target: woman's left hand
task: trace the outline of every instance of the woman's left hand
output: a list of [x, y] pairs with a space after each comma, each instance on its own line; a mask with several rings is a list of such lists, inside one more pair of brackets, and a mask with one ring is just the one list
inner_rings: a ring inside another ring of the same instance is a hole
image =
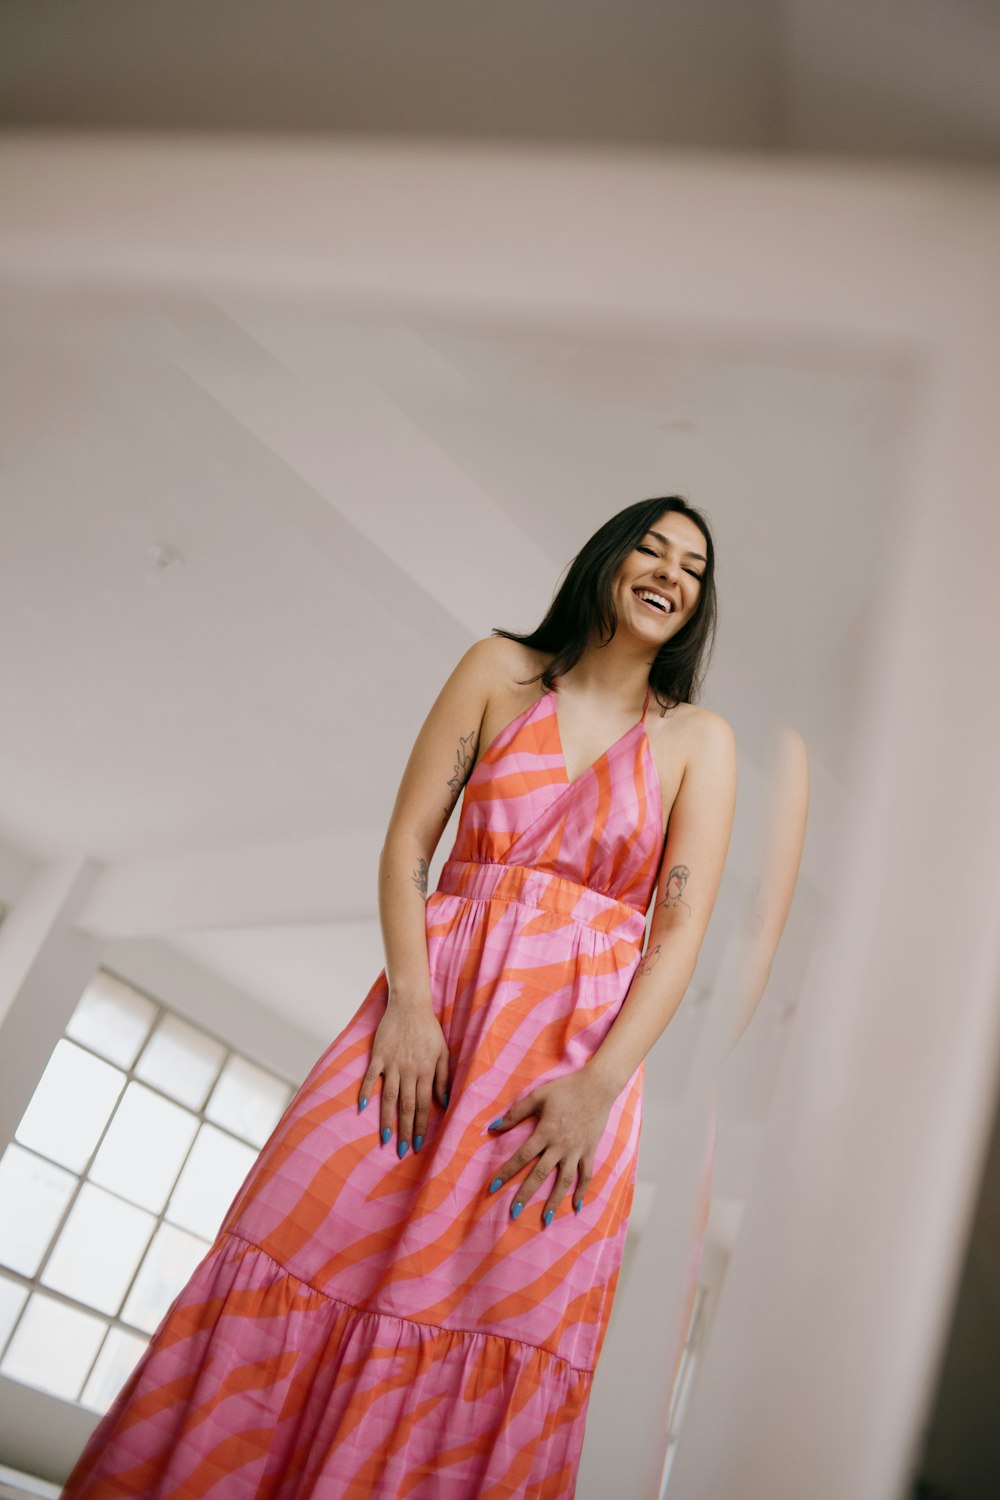
[[555, 1169], [557, 1178], [541, 1214], [546, 1227], [575, 1182], [574, 1209], [579, 1212], [593, 1172], [596, 1149], [608, 1120], [613, 1098], [599, 1078], [585, 1067], [534, 1088], [487, 1128], [498, 1136], [533, 1114], [539, 1115], [537, 1127], [490, 1182], [489, 1192], [498, 1191], [530, 1162], [536, 1162], [511, 1203], [511, 1216], [516, 1217]]

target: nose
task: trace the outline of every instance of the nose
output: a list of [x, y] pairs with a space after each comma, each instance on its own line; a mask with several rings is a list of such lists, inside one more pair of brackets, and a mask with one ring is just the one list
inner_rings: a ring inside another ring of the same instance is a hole
[[671, 581], [676, 581], [678, 575], [676, 562], [672, 560], [668, 555], [660, 559], [660, 566], [657, 571], [659, 575], [664, 577]]

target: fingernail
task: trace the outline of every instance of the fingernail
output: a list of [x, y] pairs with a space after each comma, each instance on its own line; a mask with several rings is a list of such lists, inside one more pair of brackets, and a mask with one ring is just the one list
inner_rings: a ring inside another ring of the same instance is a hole
[[503, 1180], [498, 1177], [491, 1182], [489, 1187], [489, 1191], [491, 1194], [500, 1189]]
[[582, 1199], [575, 1200], [573, 1205], [574, 1211], [578, 1213], [582, 1207]]
[[391, 1131], [390, 1127], [382, 1127], [381, 1132], [381, 1140], [383, 1144], [388, 1142], [391, 1137]]
[[489, 1124], [488, 1130], [494, 1130], [503, 1124], [503, 1116], [499, 1117]]
[[450, 1095], [448, 1091], [446, 1091], [443, 1096], [443, 1107], [447, 1107], [449, 1100]]
[[402, 1159], [408, 1151], [408, 1142], [404, 1140], [400, 1140], [398, 1143], [397, 1150], [399, 1158]]
[[364, 1110], [367, 1106], [368, 1100], [367, 1096], [363, 1096], [360, 1100], [359, 1107], [359, 1112]]
[[547, 1227], [551, 1222], [554, 1216], [554, 1212], [550, 1209], [544, 1213], [543, 1218], [544, 1225]]
[[414, 1141], [414, 1151], [419, 1152], [423, 1143], [423, 1135], [416, 1135]]
[[512, 1217], [516, 1219], [520, 1214], [523, 1208], [523, 1204], [519, 1202], [515, 1202], [512, 1207], [511, 1212]]

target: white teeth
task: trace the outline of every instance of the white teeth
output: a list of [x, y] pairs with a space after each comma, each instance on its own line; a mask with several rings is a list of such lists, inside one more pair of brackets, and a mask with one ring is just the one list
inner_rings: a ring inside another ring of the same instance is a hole
[[644, 591], [636, 591], [639, 598], [644, 600], [648, 600], [668, 614], [672, 612], [672, 602], [662, 596], [652, 591], [646, 590]]

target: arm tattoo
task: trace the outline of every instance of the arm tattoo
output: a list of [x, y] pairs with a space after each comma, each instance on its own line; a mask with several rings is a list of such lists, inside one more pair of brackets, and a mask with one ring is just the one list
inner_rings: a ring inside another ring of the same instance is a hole
[[460, 739], [456, 757], [455, 769], [447, 784], [450, 790], [450, 797], [444, 812], [445, 824], [450, 817], [464, 785], [473, 767], [476, 753], [476, 732], [475, 730]]
[[428, 864], [425, 859], [420, 858], [416, 867], [411, 873], [411, 880], [426, 901], [428, 890]]
[[689, 917], [691, 910], [689, 905], [683, 898], [683, 892], [690, 874], [690, 869], [685, 865], [679, 864], [672, 867], [667, 878], [665, 895], [659, 906], [669, 910], [676, 909], [681, 910]]
[[660, 956], [661, 948], [661, 944], [657, 944], [651, 949], [647, 950], [636, 970], [636, 976], [642, 976], [648, 974], [655, 966]]

